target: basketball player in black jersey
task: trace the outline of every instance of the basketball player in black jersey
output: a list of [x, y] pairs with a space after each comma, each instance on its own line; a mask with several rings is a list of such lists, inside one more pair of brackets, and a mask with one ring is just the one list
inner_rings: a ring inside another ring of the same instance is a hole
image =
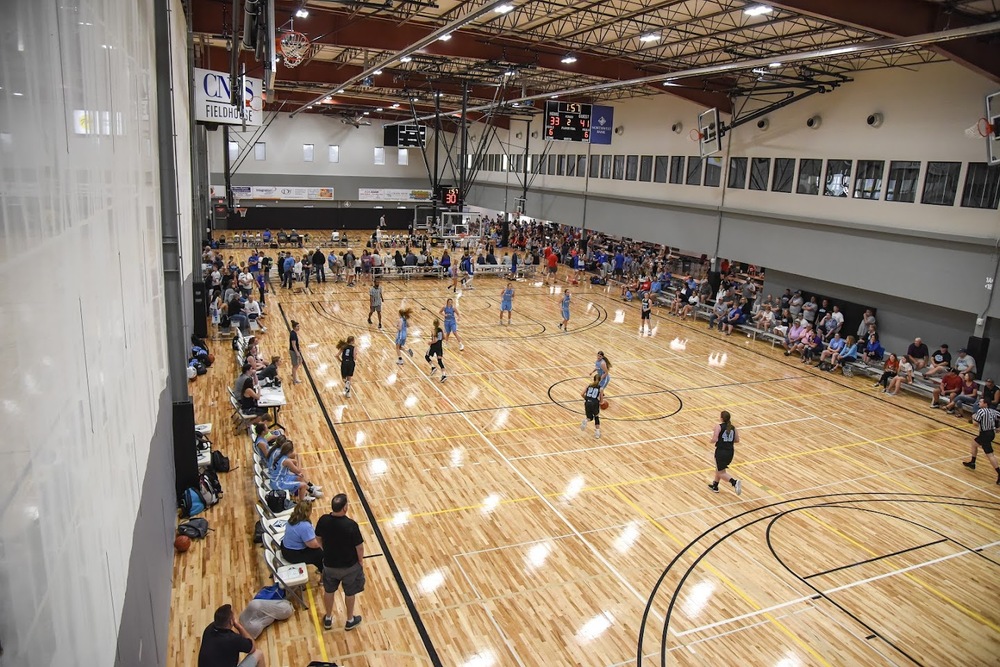
[[437, 372], [438, 368], [433, 365], [432, 358], [436, 356], [438, 365], [442, 373], [440, 382], [446, 381], [447, 377], [443, 360], [443, 345], [444, 333], [441, 327], [440, 320], [435, 319], [433, 323], [433, 331], [430, 340], [430, 345], [428, 351], [425, 355], [425, 359], [430, 365], [430, 374], [432, 375]]
[[581, 423], [580, 429], [585, 431], [587, 426], [588, 421], [594, 421], [595, 425], [595, 438], [601, 438], [600, 423], [600, 405], [603, 399], [603, 390], [600, 385], [600, 378], [595, 374], [594, 378], [581, 395], [585, 402], [585, 411], [586, 417]]
[[733, 477], [726, 471], [734, 456], [734, 445], [740, 441], [738, 433], [731, 423], [731, 414], [727, 411], [722, 411], [720, 417], [721, 423], [716, 426], [713, 433], [713, 441], [715, 445], [715, 454], [716, 470], [713, 483], [708, 485], [711, 491], [718, 493], [720, 480], [727, 481], [731, 484], [738, 496], [742, 494], [741, 481]]
[[336, 344], [337, 352], [336, 357], [341, 363], [341, 374], [344, 381], [344, 393], [345, 397], [349, 397], [351, 392], [351, 383], [355, 369], [355, 340], [354, 336], [348, 336], [345, 340], [341, 340]]
[[641, 302], [641, 320], [640, 335], [651, 335], [650, 323], [651, 307], [651, 299], [648, 291], [642, 293]]

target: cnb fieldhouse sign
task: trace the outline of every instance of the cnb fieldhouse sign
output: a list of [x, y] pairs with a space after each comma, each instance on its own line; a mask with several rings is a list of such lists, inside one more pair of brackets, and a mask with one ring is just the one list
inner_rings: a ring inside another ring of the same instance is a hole
[[261, 126], [263, 113], [262, 80], [245, 77], [240, 105], [231, 105], [231, 87], [228, 73], [194, 68], [195, 104], [195, 121], [240, 125], [245, 121], [248, 126]]

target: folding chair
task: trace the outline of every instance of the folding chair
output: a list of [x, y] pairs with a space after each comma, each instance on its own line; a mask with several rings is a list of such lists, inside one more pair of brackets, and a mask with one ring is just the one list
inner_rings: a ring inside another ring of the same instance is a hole
[[266, 493], [261, 486], [256, 486], [256, 491], [258, 500], [265, 513], [273, 519], [282, 519], [287, 520], [290, 516], [294, 508], [292, 508], [279, 512], [275, 512], [271, 511], [266, 502]]
[[308, 567], [306, 564], [282, 565], [279, 556], [265, 547], [264, 554], [265, 561], [275, 580], [280, 586], [297, 599], [304, 609], [310, 609], [299, 592], [309, 583]]
[[287, 523], [287, 519], [276, 519], [268, 518], [265, 513], [265, 509], [260, 506], [255, 504], [255, 509], [261, 523], [264, 528], [266, 533], [280, 540], [284, 534]]
[[263, 537], [263, 544], [265, 549], [271, 552], [275, 555], [282, 566], [286, 566], [294, 564], [285, 559], [281, 552], [280, 540], [283, 538], [273, 536], [265, 530]]

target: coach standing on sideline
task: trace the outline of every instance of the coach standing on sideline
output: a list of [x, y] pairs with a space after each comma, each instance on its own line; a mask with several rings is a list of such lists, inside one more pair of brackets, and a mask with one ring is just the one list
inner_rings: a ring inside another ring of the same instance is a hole
[[993, 442], [997, 425], [1000, 421], [1000, 412], [990, 407], [985, 399], [980, 399], [979, 408], [973, 415], [973, 419], [979, 426], [980, 432], [971, 446], [970, 461], [962, 462], [964, 466], [973, 470], [976, 468], [977, 448], [981, 447], [997, 473], [997, 484], [1000, 485], [1000, 467], [993, 452]]
[[342, 583], [344, 591], [346, 608], [346, 619], [345, 630], [351, 630], [361, 623], [363, 617], [354, 614], [356, 595], [364, 591], [365, 579], [363, 568], [364, 543], [358, 524], [347, 516], [348, 498], [342, 493], [334, 496], [331, 501], [331, 513], [325, 515], [318, 520], [315, 531], [324, 551], [322, 581], [324, 589], [324, 601], [325, 613], [323, 624], [325, 629], [332, 628], [334, 594]]
[[316, 283], [325, 283], [326, 281], [325, 268], [326, 258], [321, 249], [317, 247], [312, 256], [312, 264], [316, 273]]

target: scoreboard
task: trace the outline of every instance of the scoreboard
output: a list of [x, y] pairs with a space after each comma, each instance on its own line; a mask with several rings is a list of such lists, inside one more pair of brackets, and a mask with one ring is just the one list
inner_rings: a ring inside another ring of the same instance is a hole
[[460, 188], [446, 185], [440, 185], [438, 189], [436, 198], [443, 207], [456, 207], [461, 208], [463, 205]]
[[397, 125], [384, 127], [383, 146], [404, 148], [415, 147], [422, 147], [426, 146], [426, 126], [422, 125]]
[[592, 106], [593, 105], [549, 100], [546, 104], [545, 113], [545, 130], [544, 139], [551, 141], [569, 141], [590, 143]]

